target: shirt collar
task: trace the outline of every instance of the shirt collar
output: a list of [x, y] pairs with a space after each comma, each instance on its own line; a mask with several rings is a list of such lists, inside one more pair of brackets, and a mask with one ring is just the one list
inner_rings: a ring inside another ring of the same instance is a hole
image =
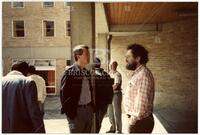
[[145, 66], [146, 65], [140, 65], [140, 66], [136, 68], [133, 72], [133, 75], [141, 71]]
[[24, 76], [21, 72], [14, 70], [10, 72], [6, 75], [20, 75]]
[[110, 71], [111, 74], [114, 74], [119, 71], [115, 70], [116, 71], [113, 70]]
[[33, 74], [28, 77], [37, 77], [39, 75]]
[[[74, 63], [74, 65], [77, 71], [81, 71], [81, 67], [76, 63]], [[83, 68], [83, 70], [86, 70], [86, 68]]]

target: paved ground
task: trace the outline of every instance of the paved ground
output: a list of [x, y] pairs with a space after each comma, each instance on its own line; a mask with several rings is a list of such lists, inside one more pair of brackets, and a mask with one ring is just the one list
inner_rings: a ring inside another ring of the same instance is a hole
[[[154, 128], [153, 133], [168, 133], [166, 132], [172, 133], [189, 132], [193, 132], [197, 131], [197, 127], [194, 126], [197, 119], [195, 116], [193, 119], [189, 113], [184, 113], [177, 110], [165, 109], [160, 109], [155, 111], [154, 116], [155, 120], [155, 124]], [[65, 115], [61, 115], [60, 112], [60, 103], [59, 96], [48, 96], [45, 102], [45, 114], [44, 119], [46, 131], [48, 133], [69, 133], [69, 130], [67, 121], [65, 117]], [[110, 125], [108, 117], [104, 117], [102, 124], [102, 127], [100, 133], [104, 133], [109, 129]], [[126, 134], [126, 118], [124, 114], [123, 113], [122, 118], [123, 127], [122, 132]]]

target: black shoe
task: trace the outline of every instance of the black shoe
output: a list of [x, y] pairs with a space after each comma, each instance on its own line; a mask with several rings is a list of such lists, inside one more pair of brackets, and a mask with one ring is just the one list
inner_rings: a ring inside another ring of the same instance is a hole
[[116, 131], [117, 134], [122, 134], [122, 132], [120, 131]]
[[115, 131], [114, 131], [108, 130], [110, 131], [106, 131], [106, 133], [115, 133]]

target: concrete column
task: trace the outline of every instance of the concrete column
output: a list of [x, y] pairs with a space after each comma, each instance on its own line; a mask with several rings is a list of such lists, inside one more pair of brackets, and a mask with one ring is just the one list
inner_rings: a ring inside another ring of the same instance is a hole
[[[91, 61], [92, 63], [94, 53], [95, 43], [95, 3], [83, 2], [72, 2], [71, 5], [71, 20], [71, 48], [73, 49], [76, 45], [81, 44], [87, 45], [90, 49], [91, 55]], [[95, 121], [94, 119], [93, 127], [91, 132], [94, 133], [95, 133]], [[71, 63], [74, 63], [73, 53], [72, 53], [71, 58]], [[94, 85], [94, 79], [92, 76], [92, 83], [93, 89], [95, 88]], [[85, 68], [91, 69], [91, 65], [89, 65]], [[72, 50], [70, 51], [72, 52]], [[93, 94], [95, 94], [94, 92]], [[95, 90], [94, 91], [95, 93]], [[94, 95], [93, 96], [94, 98]]]
[[[71, 5], [71, 48], [73, 49], [76, 45], [80, 44], [84, 44], [90, 47], [91, 50], [92, 50], [91, 48], [94, 48], [95, 44], [95, 35], [94, 16], [95, 18], [94, 9], [94, 3], [92, 3], [86, 2], [88, 3], [80, 2], [72, 2]], [[72, 54], [72, 63], [74, 62], [73, 53]], [[92, 53], [91, 57], [93, 55]]]
[[98, 34], [96, 42], [97, 42], [96, 45], [96, 49], [95, 53], [96, 57], [100, 58], [102, 66], [100, 67], [104, 68], [105, 71], [108, 71], [108, 65], [107, 67], [108, 63], [108, 58], [109, 54], [108, 45], [108, 36], [105, 32], [104, 34]]

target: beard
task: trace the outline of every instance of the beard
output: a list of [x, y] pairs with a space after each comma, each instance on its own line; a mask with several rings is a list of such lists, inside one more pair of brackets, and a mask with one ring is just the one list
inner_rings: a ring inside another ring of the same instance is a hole
[[126, 69], [129, 70], [135, 70], [137, 65], [137, 63], [130, 63], [132, 64], [128, 63], [127, 62]]

